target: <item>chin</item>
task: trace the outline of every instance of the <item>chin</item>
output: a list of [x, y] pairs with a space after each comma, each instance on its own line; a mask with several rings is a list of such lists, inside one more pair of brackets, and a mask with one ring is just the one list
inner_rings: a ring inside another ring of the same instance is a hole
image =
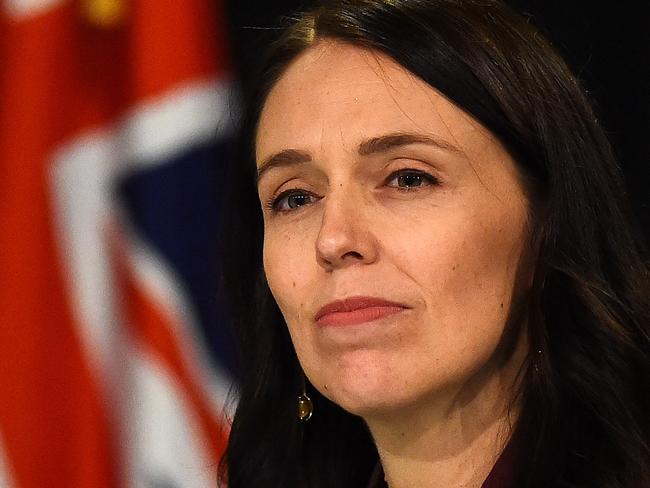
[[363, 363], [354, 367], [329, 369], [338, 373], [319, 380], [317, 384], [328, 386], [318, 388], [323, 395], [350, 413], [363, 417], [385, 413], [406, 406], [418, 396], [408, 390], [403, 377], [393, 374], [391, 368], [386, 368], [385, 363], [375, 362], [363, 368]]
[[403, 410], [415, 401], [416, 396], [408, 394], [408, 392], [397, 391], [384, 388], [374, 389], [365, 388], [352, 391], [341, 391], [329, 396], [332, 401], [351, 414], [366, 418], [387, 416], [394, 412]]

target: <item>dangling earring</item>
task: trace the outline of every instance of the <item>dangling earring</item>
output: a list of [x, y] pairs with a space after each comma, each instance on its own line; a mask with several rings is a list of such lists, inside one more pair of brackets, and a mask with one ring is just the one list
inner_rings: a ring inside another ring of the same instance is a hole
[[310, 398], [306, 392], [306, 387], [304, 375], [303, 374], [302, 381], [302, 393], [298, 397], [297, 407], [298, 419], [303, 422], [307, 422], [311, 418], [313, 411], [313, 404]]

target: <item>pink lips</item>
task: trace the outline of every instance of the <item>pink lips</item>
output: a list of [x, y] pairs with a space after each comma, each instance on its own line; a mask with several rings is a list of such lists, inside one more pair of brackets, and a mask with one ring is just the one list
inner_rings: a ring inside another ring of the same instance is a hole
[[401, 312], [407, 308], [403, 305], [382, 299], [370, 297], [352, 297], [347, 299], [335, 301], [326, 305], [319, 310], [315, 317], [315, 321], [321, 326], [346, 326], [359, 324], [376, 320]]

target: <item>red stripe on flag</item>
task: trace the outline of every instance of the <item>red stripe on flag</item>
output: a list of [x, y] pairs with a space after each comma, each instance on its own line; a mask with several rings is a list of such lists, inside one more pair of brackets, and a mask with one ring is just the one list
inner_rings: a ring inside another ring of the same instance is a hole
[[118, 485], [114, 440], [110, 416], [79, 340], [64, 282], [51, 215], [53, 210], [49, 190], [48, 151], [62, 134], [62, 102], [58, 89], [62, 66], [58, 66], [51, 43], [56, 44], [66, 24], [61, 11], [55, 14], [39, 17], [26, 33], [21, 29], [5, 29], [3, 44], [0, 127], [0, 302], [0, 422], [9, 466], [19, 488], [70, 486], [82, 488], [114, 487]]
[[[4, 22], [0, 50], [3, 56], [0, 68], [0, 138], [20, 131], [51, 149], [85, 130], [113, 123], [130, 108], [138, 106], [188, 81], [210, 79], [227, 74], [228, 60], [223, 28], [215, 11], [215, 3], [202, 0], [142, 0], [128, 3], [126, 20], [115, 28], [103, 29], [84, 21], [75, 2], [69, 2], [47, 13], [22, 22]], [[12, 149], [24, 149], [13, 144]], [[44, 154], [42, 145], [38, 156]]]
[[[222, 43], [209, 2], [198, 1], [144, 0], [126, 3], [132, 9], [122, 26], [106, 31], [85, 22], [75, 2], [68, 2], [44, 14], [17, 23], [2, 19], [0, 47], [0, 236], [0, 427], [10, 468], [20, 488], [66, 487], [95, 488], [119, 486], [115, 432], [108, 406], [102, 401], [99, 383], [86, 359], [74, 319], [62, 269], [52, 216], [54, 211], [49, 178], [51, 153], [58, 147], [88, 129], [114, 123], [125, 111], [184, 82], [216, 74], [226, 66], [225, 55], [215, 55], [215, 43]], [[211, 414], [199, 388], [191, 381], [165, 318], [147, 296], [127, 276], [128, 294], [133, 301], [132, 314], [142, 344], [152, 348], [179, 380], [201, 420], [215, 458], [223, 449], [225, 434]]]
[[216, 14], [215, 8], [220, 2], [200, 0], [185, 0], [181, 2], [174, 0], [152, 0], [148, 1], [133, 2], [130, 31], [131, 61], [133, 68], [133, 76], [131, 80], [136, 100], [141, 100], [151, 96], [185, 79], [208, 77], [225, 74], [229, 63], [226, 55], [225, 26], [216, 24], [221, 20]]
[[187, 358], [183, 352], [186, 348], [181, 347], [180, 339], [174, 331], [180, 328], [172, 323], [172, 319], [162, 311], [166, 308], [146, 291], [146, 284], [139, 282], [122, 253], [117, 239], [113, 239], [113, 253], [116, 264], [115, 269], [116, 280], [119, 284], [128, 331], [135, 339], [139, 348], [149, 351], [162, 365], [167, 374], [171, 375], [181, 390], [185, 400], [191, 409], [194, 417], [198, 419], [203, 437], [203, 446], [216, 466], [225, 449], [227, 438], [227, 430], [215, 413], [210, 401], [206, 397], [205, 392], [197, 382], [198, 378], [192, 374], [188, 365], [198, 360], [198, 357]]

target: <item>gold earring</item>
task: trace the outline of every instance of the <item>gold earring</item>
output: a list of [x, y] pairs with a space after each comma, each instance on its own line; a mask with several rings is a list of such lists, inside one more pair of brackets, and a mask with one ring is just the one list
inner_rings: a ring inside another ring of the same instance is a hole
[[306, 388], [304, 376], [303, 375], [302, 384], [302, 393], [298, 396], [297, 411], [298, 415], [298, 419], [303, 422], [307, 422], [311, 417], [313, 413], [313, 405], [312, 401], [306, 392]]

